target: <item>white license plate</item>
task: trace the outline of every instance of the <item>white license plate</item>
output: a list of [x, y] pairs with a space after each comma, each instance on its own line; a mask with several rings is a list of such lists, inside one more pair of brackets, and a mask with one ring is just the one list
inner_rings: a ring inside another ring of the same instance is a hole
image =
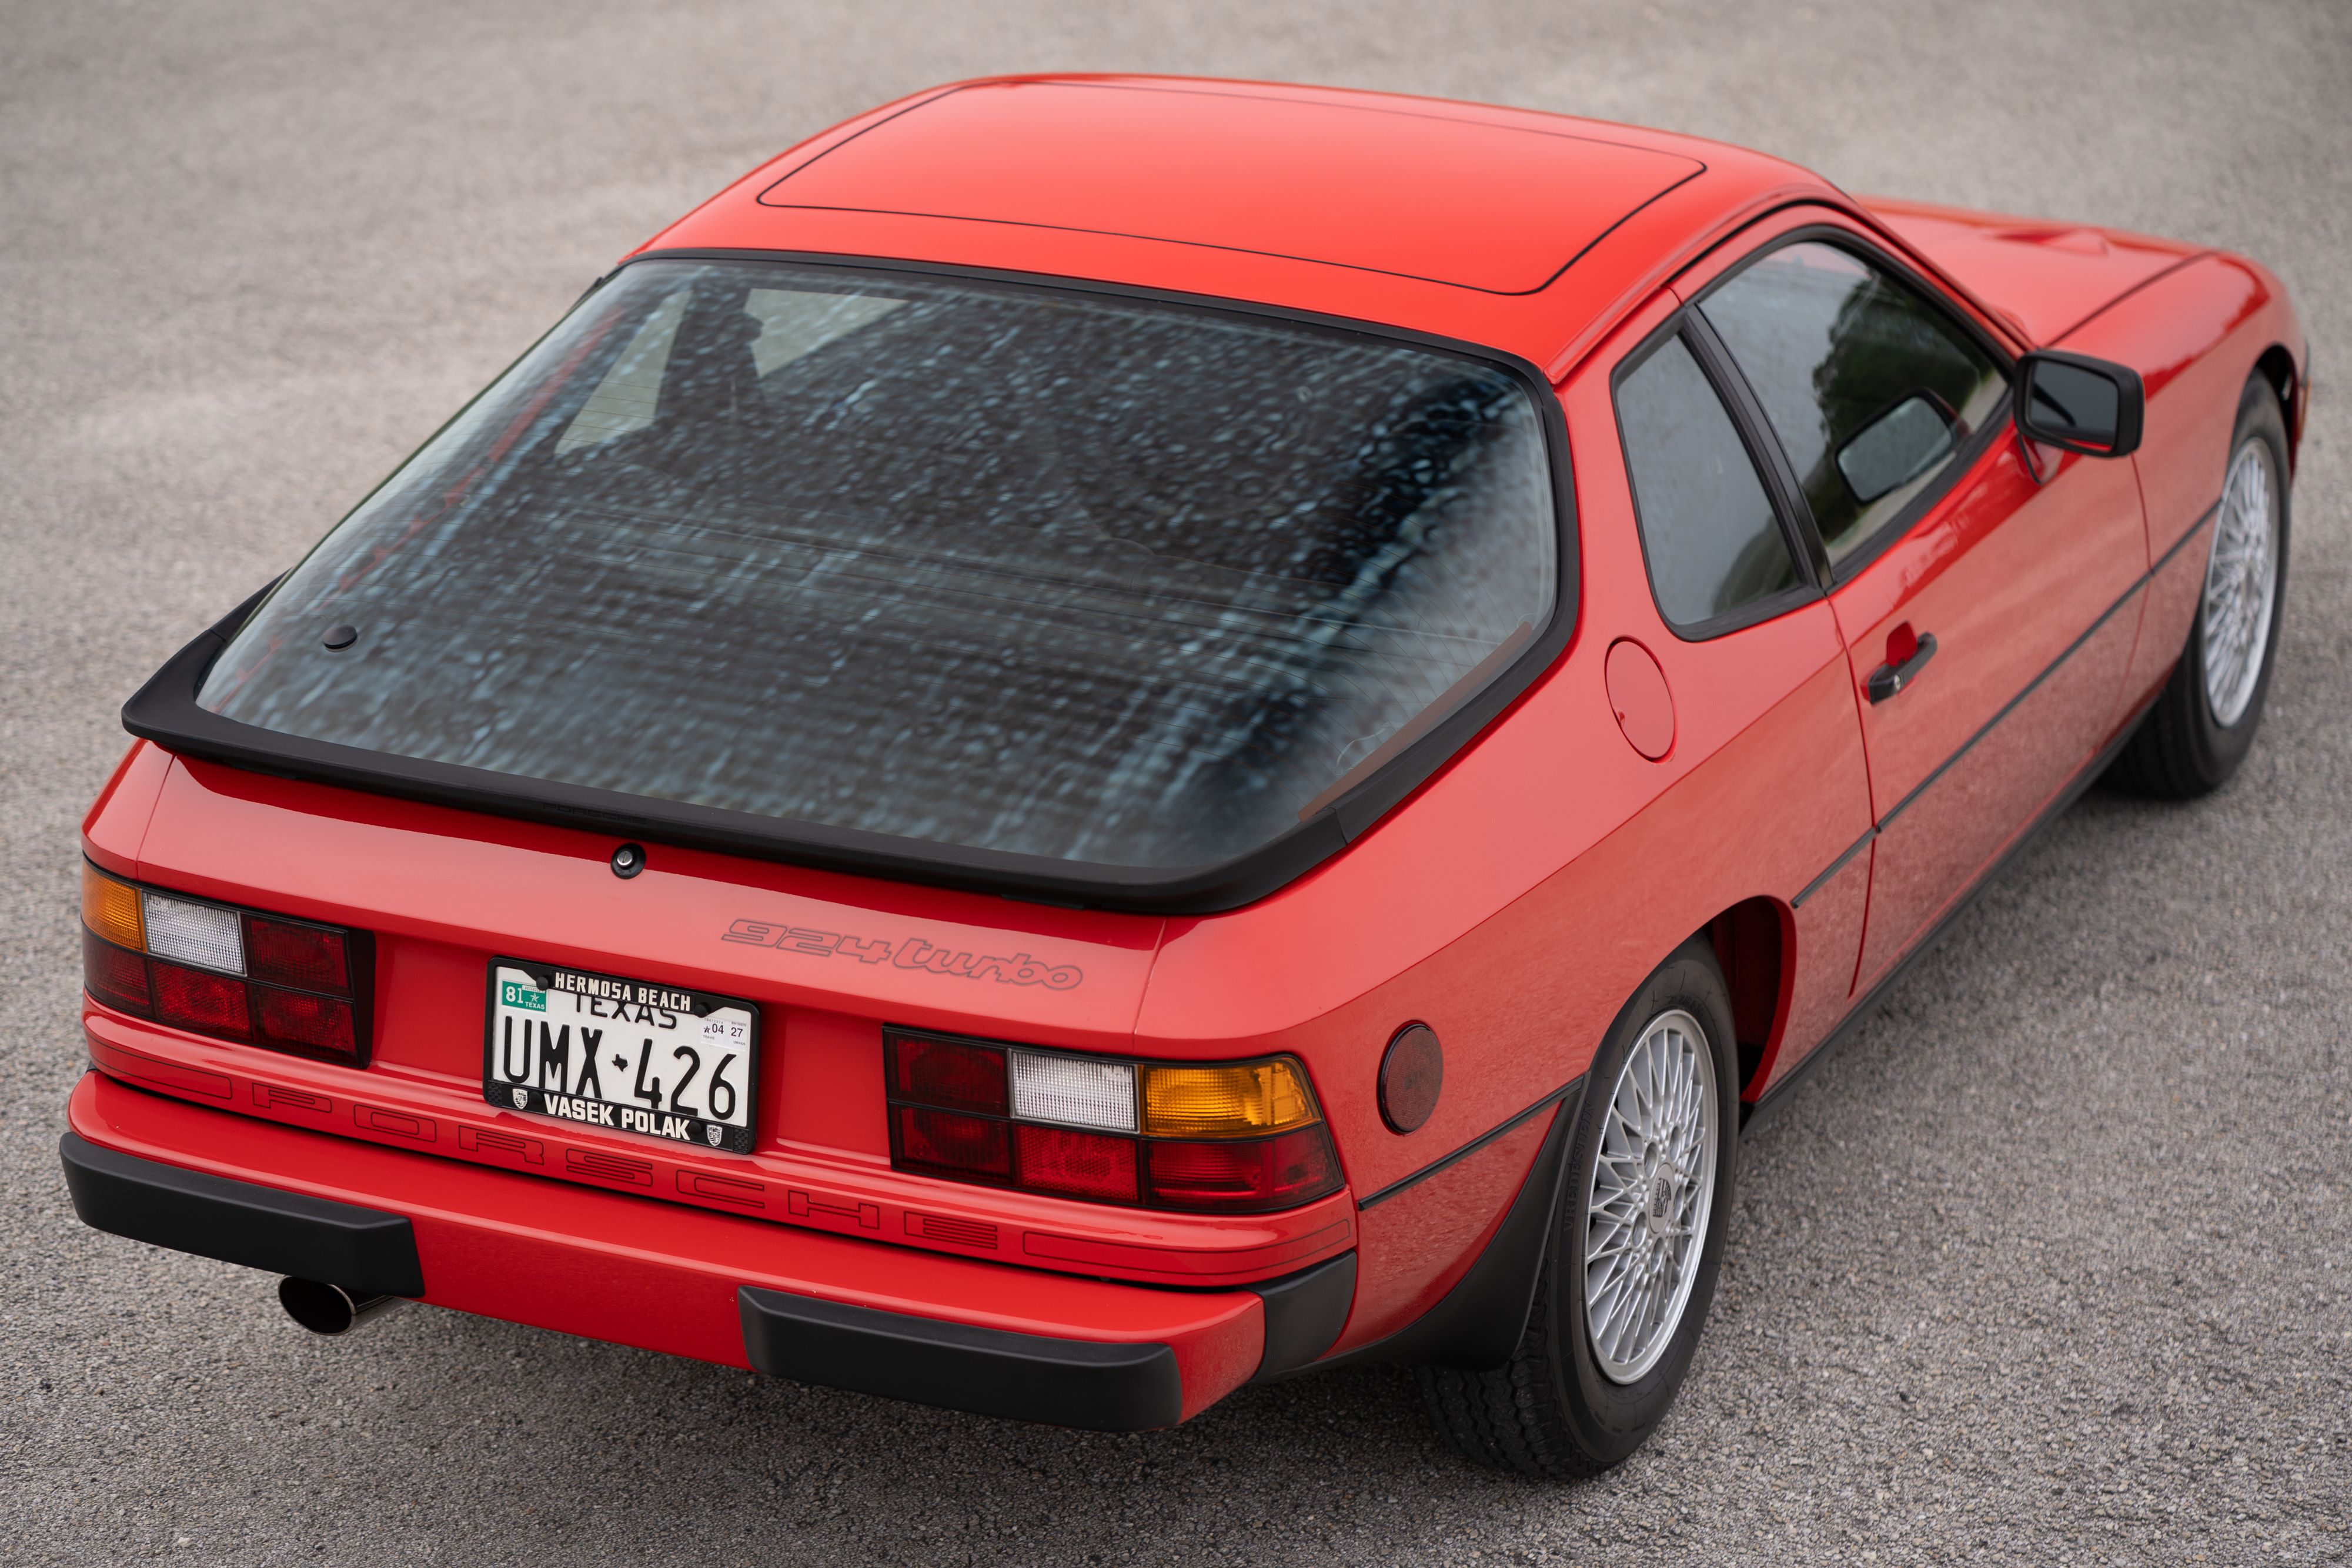
[[738, 1154], [751, 1153], [757, 1076], [758, 1007], [751, 1002], [672, 986], [500, 957], [489, 965], [483, 1080], [484, 1100], [499, 1107]]

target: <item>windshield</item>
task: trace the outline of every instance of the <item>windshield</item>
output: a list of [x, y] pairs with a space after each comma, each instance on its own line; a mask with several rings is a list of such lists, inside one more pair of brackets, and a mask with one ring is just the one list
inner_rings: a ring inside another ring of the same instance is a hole
[[1199, 867], [1245, 853], [1296, 826], [1491, 680], [1547, 626], [1559, 575], [1553, 484], [1541, 421], [1521, 381], [1486, 360], [1366, 334], [1076, 291], [826, 266], [665, 259], [625, 267], [333, 530], [236, 635], [201, 685], [201, 706], [246, 725], [375, 752], [931, 842], [1125, 867]]

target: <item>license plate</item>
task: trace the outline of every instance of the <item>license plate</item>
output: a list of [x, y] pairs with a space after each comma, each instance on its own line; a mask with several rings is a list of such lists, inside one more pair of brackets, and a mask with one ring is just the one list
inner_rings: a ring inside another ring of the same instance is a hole
[[747, 1155], [752, 1150], [759, 1018], [754, 1003], [672, 986], [501, 957], [490, 964], [483, 1077], [484, 1099], [503, 1108]]

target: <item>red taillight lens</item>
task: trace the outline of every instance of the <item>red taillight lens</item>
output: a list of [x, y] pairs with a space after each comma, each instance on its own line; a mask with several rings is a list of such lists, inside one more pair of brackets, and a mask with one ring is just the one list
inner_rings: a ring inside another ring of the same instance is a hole
[[1334, 1145], [1299, 1061], [1281, 1055], [1226, 1063], [1148, 1063], [890, 1028], [883, 1031], [893, 1167], [1068, 1197], [1202, 1212], [1255, 1213], [1304, 1205], [1338, 1191], [1344, 1185]]
[[259, 986], [255, 991], [258, 1043], [349, 1061], [357, 1058], [356, 1032], [351, 1003], [344, 1000]]
[[155, 1017], [165, 1023], [236, 1040], [249, 1039], [251, 1031], [247, 988], [243, 981], [157, 960], [152, 964]]
[[244, 917], [247, 973], [256, 981], [314, 990], [349, 994], [350, 965], [341, 931], [294, 923], [248, 914]]
[[1138, 1200], [1138, 1145], [1135, 1139], [1050, 1126], [1020, 1124], [1014, 1127], [1019, 1186], [1024, 1188], [1131, 1204]]
[[971, 1179], [1009, 1180], [1012, 1169], [1008, 1123], [914, 1106], [894, 1107], [893, 1165]]
[[95, 999], [117, 1009], [142, 1015], [149, 1013], [151, 1003], [145, 959], [140, 955], [109, 944], [86, 928], [83, 936], [85, 988]]
[[372, 934], [272, 915], [125, 882], [84, 862], [82, 898], [85, 986], [92, 998], [105, 1006], [205, 1034], [361, 1066], [366, 1064], [373, 948]]
[[1157, 1206], [1209, 1212], [1248, 1212], [1296, 1206], [1327, 1195], [1340, 1186], [1338, 1164], [1326, 1125], [1319, 1124], [1263, 1139], [1207, 1141], [1155, 1140], [1148, 1144], [1147, 1196]]
[[892, 1032], [886, 1035], [891, 1099], [1000, 1116], [1005, 1114], [1008, 1103], [1005, 1060], [1003, 1051], [979, 1045]]

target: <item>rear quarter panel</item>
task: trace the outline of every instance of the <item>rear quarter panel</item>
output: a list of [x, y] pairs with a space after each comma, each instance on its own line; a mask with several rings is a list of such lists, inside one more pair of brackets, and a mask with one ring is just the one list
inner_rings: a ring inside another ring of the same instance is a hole
[[[1240, 1055], [1262, 1050], [1296, 1051], [1309, 1067], [1360, 1202], [1473, 1141], [1583, 1072], [1615, 1013], [1654, 967], [1716, 915], [1748, 897], [1790, 898], [1844, 851], [1869, 821], [1842, 647], [1824, 602], [1712, 643], [1681, 643], [1664, 626], [1652, 604], [1609, 396], [1609, 370], [1675, 307], [1667, 297], [1634, 316], [1563, 388], [1575, 461], [1584, 595], [1575, 642], [1552, 671], [1476, 745], [1360, 841], [1315, 873], [1260, 904], [1219, 916], [1171, 918], [1136, 1023], [1142, 1052]], [[1393, 1333], [1435, 1301], [1466, 1269], [1517, 1191], [1545, 1126], [1541, 1116], [1360, 1217], [1361, 1273], [1343, 1350]], [[1621, 636], [1649, 647], [1666, 672], [1676, 703], [1676, 741], [1662, 762], [1645, 760], [1618, 730], [1603, 681], [1606, 651]], [[1427, 1022], [1446, 1048], [1445, 1091], [1430, 1122], [1410, 1135], [1392, 1133], [1380, 1118], [1376, 1071], [1386, 1043], [1404, 1023]], [[1798, 702], [1812, 724], [1759, 724]]]

